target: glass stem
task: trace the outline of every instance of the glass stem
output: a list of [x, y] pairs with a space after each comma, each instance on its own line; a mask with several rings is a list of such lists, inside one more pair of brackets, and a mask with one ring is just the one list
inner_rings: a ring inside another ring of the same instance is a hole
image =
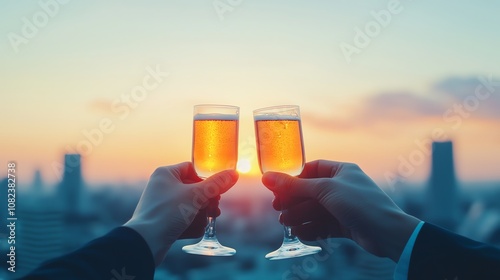
[[[293, 242], [297, 240], [297, 238], [296, 236], [292, 234], [292, 230], [290, 226], [283, 225], [284, 229], [284, 243], [286, 243]], [[282, 214], [283, 216], [283, 212], [282, 210]]]
[[215, 226], [216, 220], [216, 216], [218, 204], [218, 200], [216, 199], [209, 199], [209, 204], [207, 208], [207, 225], [205, 229], [204, 238], [205, 239], [216, 239], [216, 231]]
[[[296, 236], [292, 234], [292, 230], [290, 226], [285, 226], [287, 225], [283, 224], [284, 230], [284, 243], [288, 243], [293, 242], [297, 240], [297, 238]], [[279, 201], [281, 202], [281, 207], [282, 209], [286, 209], [286, 207], [288, 200], [287, 200], [283, 198]], [[284, 214], [284, 210], [282, 210], [281, 213], [282, 217]]]
[[208, 223], [205, 230], [204, 239], [214, 239], [215, 237], [216, 232], [215, 229], [215, 224], [216, 218], [208, 215], [207, 220]]
[[296, 238], [291, 232], [291, 227], [288, 226], [284, 226], [284, 236], [285, 242], [291, 242], [295, 240]]

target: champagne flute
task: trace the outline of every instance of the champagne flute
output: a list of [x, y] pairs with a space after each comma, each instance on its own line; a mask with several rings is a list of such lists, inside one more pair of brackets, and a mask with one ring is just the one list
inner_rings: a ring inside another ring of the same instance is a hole
[[[253, 111], [259, 164], [262, 173], [270, 171], [280, 172], [295, 176], [299, 175], [302, 171], [305, 164], [305, 160], [299, 106], [289, 105], [283, 105], [258, 109]], [[276, 260], [303, 256], [317, 253], [322, 250], [321, 247], [305, 245], [292, 233], [290, 227], [284, 225], [284, 237], [283, 242], [280, 248], [264, 256], [271, 260]]]
[[[192, 159], [195, 170], [200, 178], [204, 179], [218, 172], [230, 169], [235, 170], [237, 165], [238, 145], [239, 107], [223, 105], [208, 105], [194, 105], [193, 128]], [[237, 253], [235, 249], [224, 246], [220, 244], [216, 236], [215, 223], [218, 200], [212, 199], [208, 207], [207, 216], [208, 223], [202, 240], [196, 244], [184, 246], [182, 249], [186, 253], [210, 256], [231, 256]]]

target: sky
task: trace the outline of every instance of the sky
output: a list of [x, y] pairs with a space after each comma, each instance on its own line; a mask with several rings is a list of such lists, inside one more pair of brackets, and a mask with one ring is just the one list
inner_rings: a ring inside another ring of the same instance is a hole
[[409, 181], [425, 181], [429, 171], [428, 143], [432, 140], [453, 140], [457, 173], [460, 180], [500, 180], [500, 67], [498, 61], [500, 42], [498, 34], [500, 4], [496, 2], [458, 1], [294, 1], [235, 0], [177, 1], [95, 1], [41, 0], [37, 1], [2, 1], [0, 12], [0, 112], [1, 119], [0, 160], [6, 167], [7, 161], [17, 161], [20, 180], [30, 181], [35, 169], [40, 169], [47, 182], [58, 182], [64, 153], [82, 152], [85, 178], [89, 183], [145, 180], [157, 166], [191, 160], [192, 106], [204, 103], [237, 105], [241, 107], [239, 155], [242, 163], [251, 162], [250, 176], [258, 177], [252, 110], [273, 105], [300, 104], [307, 160], [322, 159], [356, 162], [375, 180], [386, 183], [396, 176]]

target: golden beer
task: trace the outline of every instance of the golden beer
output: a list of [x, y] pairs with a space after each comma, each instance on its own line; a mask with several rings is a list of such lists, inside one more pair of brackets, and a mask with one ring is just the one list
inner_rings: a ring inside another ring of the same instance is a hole
[[224, 170], [236, 168], [238, 152], [238, 120], [237, 116], [209, 114], [198, 114], [194, 116], [193, 132], [192, 161], [195, 169], [199, 177], [206, 178], [216, 173]]
[[[258, 109], [253, 111], [257, 144], [257, 150], [259, 161], [259, 165], [262, 173], [270, 171], [281, 172], [293, 176], [299, 175], [302, 171], [305, 164], [305, 160], [299, 106], [293, 105], [283, 105]], [[276, 260], [304, 256], [317, 253], [321, 251], [321, 247], [311, 246], [301, 243], [299, 239], [292, 233], [291, 227], [284, 225], [284, 235], [283, 242], [279, 249], [269, 253], [265, 257], [271, 260]], [[279, 194], [279, 199], [282, 205], [287, 205], [289, 196]]]
[[[196, 172], [199, 177], [204, 179], [218, 172], [230, 169], [235, 170], [237, 165], [238, 143], [239, 107], [235, 106], [210, 104], [194, 105], [193, 116], [192, 157], [193, 166]], [[219, 197], [214, 197], [209, 200], [210, 202], [207, 209], [207, 225], [202, 240], [195, 244], [183, 246], [182, 250], [186, 253], [209, 256], [231, 256], [237, 253], [235, 249], [221, 245], [217, 239], [216, 234], [215, 227], [218, 202]], [[206, 191], [211, 192], [208, 185]]]
[[257, 142], [257, 150], [261, 172], [274, 171], [286, 173], [293, 176], [299, 175], [304, 167], [305, 161], [301, 127], [301, 123], [299, 117], [289, 116], [273, 116], [272, 118], [264, 115], [255, 117], [255, 127]]

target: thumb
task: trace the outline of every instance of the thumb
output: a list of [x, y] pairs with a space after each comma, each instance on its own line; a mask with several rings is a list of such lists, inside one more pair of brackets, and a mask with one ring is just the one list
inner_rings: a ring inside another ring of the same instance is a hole
[[263, 184], [270, 190], [276, 193], [281, 194], [285, 193], [289, 196], [294, 197], [299, 197], [318, 198], [320, 191], [320, 186], [318, 183], [318, 179], [304, 179], [291, 176], [283, 173], [273, 172], [267, 172], [263, 175], [262, 180]]
[[213, 198], [224, 193], [232, 187], [237, 181], [239, 176], [237, 172], [233, 170], [226, 170], [215, 174], [209, 177], [205, 180], [201, 182], [195, 183], [195, 188], [198, 188], [208, 199]]

